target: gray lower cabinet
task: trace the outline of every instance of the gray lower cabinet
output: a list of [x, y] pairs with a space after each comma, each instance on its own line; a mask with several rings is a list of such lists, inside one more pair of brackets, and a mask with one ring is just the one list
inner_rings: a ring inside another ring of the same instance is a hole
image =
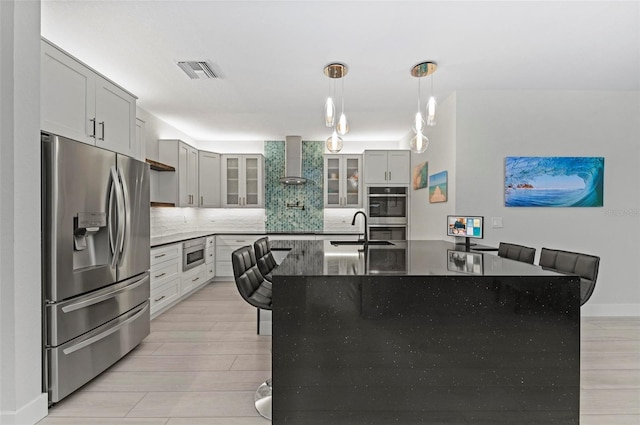
[[[204, 285], [213, 277], [214, 269], [210, 266], [214, 263], [202, 264], [185, 272], [182, 271], [182, 259], [183, 255], [182, 242], [151, 248], [151, 285], [150, 308], [151, 319], [155, 317], [191, 293]], [[208, 248], [213, 246], [213, 236]]]

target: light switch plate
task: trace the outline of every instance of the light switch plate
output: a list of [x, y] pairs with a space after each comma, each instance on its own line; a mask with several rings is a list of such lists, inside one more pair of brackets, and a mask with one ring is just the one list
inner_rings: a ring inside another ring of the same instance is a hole
[[503, 226], [503, 224], [502, 217], [492, 217], [491, 221], [492, 227], [493, 228], [502, 228]]

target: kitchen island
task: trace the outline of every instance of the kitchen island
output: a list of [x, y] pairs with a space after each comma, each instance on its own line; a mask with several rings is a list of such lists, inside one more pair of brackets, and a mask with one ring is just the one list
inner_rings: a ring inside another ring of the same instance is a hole
[[539, 267], [480, 252], [466, 252], [458, 246], [444, 241], [406, 241], [387, 246], [333, 246], [327, 241], [274, 241], [274, 247], [292, 249], [273, 275], [273, 423], [278, 424], [493, 424], [579, 424], [580, 345], [579, 278], [544, 270]]

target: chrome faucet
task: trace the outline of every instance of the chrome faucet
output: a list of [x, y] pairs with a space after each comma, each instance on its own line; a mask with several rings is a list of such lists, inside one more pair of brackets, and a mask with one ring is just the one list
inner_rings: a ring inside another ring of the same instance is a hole
[[365, 212], [361, 211], [358, 211], [354, 214], [351, 225], [355, 225], [355, 221], [358, 214], [362, 214], [362, 215], [364, 219], [364, 242], [366, 246], [369, 243], [368, 238], [368, 233], [367, 216]]

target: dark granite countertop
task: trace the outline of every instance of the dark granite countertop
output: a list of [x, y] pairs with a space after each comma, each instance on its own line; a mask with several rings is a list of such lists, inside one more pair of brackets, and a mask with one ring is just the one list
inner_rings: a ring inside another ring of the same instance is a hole
[[392, 241], [393, 245], [384, 246], [374, 245], [365, 249], [360, 245], [345, 245], [335, 246], [329, 241], [283, 240], [272, 242], [272, 249], [290, 248], [291, 251], [274, 272], [274, 276], [310, 276], [377, 275], [383, 274], [415, 276], [432, 275], [446, 276], [465, 275], [508, 276], [556, 276], [559, 274], [533, 265], [504, 258], [484, 252], [465, 252], [463, 246], [444, 241], [434, 240]]
[[223, 235], [254, 235], [258, 236], [281, 235], [303, 235], [326, 236], [334, 235], [339, 236], [358, 235], [358, 232], [321, 231], [284, 232], [249, 231], [247, 232], [240, 231], [232, 232], [206, 231], [197, 231], [195, 232], [183, 232], [175, 234], [151, 238], [150, 244], [151, 248], [160, 246], [208, 236]]

